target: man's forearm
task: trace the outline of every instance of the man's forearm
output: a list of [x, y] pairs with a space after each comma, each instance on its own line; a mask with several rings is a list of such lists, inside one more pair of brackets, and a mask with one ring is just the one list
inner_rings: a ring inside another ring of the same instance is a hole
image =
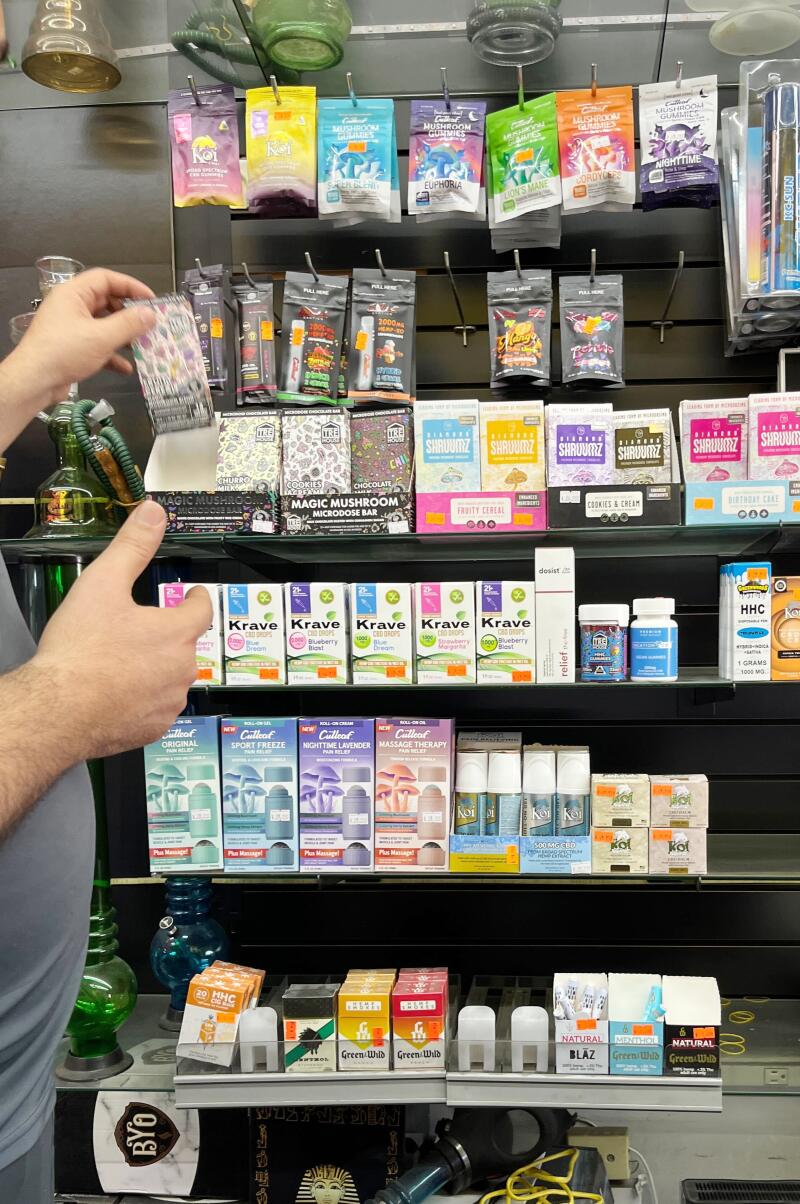
[[75, 705], [53, 696], [53, 684], [50, 674], [38, 664], [35, 657], [23, 666], [0, 677], [0, 841], [4, 838], [64, 772], [83, 758], [83, 751], [76, 748], [68, 723], [58, 723], [60, 704], [71, 709], [63, 713], [69, 715]]
[[4, 360], [0, 361], [0, 455], [4, 454], [8, 447], [28, 425], [42, 407], [52, 404], [53, 399], [49, 391], [38, 386], [36, 371], [18, 351], [14, 351]]

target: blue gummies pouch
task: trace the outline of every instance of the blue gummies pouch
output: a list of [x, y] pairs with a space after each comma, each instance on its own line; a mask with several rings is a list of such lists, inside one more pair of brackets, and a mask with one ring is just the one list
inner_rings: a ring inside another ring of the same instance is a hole
[[349, 99], [321, 99], [318, 103], [318, 204], [320, 217], [366, 219], [389, 221], [391, 217], [392, 159], [394, 140], [394, 102], [390, 99], [357, 99], [355, 103]]

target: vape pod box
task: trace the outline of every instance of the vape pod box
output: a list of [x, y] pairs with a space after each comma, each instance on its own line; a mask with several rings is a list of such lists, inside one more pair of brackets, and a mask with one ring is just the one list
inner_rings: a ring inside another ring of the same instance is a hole
[[720, 1074], [719, 1032], [721, 1021], [721, 1002], [716, 980], [708, 977], [664, 976], [662, 981], [664, 1017], [664, 1042], [665, 1046], [664, 1073], [669, 1076], [707, 1078], [717, 1078]]
[[535, 553], [535, 593], [536, 671], [538, 683], [574, 682], [575, 678], [576, 611], [575, 606], [575, 565], [574, 550], [570, 547], [561, 548], [537, 547]]
[[348, 634], [347, 589], [344, 584], [321, 582], [289, 582], [284, 585], [287, 664], [287, 680], [289, 685], [340, 685], [349, 682], [349, 638]]
[[531, 683], [536, 680], [535, 586], [533, 581], [483, 581], [476, 582], [477, 656], [477, 684], [518, 684]]
[[613, 405], [609, 402], [575, 404], [550, 403], [546, 408], [548, 481], [549, 486], [606, 484], [614, 482], [614, 456]]
[[442, 872], [448, 869], [448, 841], [453, 783], [454, 723], [453, 719], [402, 719], [380, 718], [375, 720], [375, 768], [376, 774], [375, 817], [375, 868], [381, 871]]
[[681, 449], [685, 482], [722, 482], [748, 479], [748, 402], [746, 398], [733, 399], [685, 400], [680, 403]]
[[772, 583], [771, 632], [771, 680], [800, 680], [800, 576], [775, 576]]
[[417, 684], [439, 684], [443, 682], [468, 685], [476, 683], [475, 583], [464, 581], [417, 582], [414, 587], [415, 650]]
[[592, 871], [591, 839], [589, 835], [566, 836], [562, 835], [549, 835], [547, 836], [524, 836], [520, 838], [520, 870], [525, 874], [589, 875]]
[[355, 494], [388, 493], [409, 494], [413, 489], [414, 434], [411, 410], [406, 408], [391, 408], [372, 412], [355, 410], [351, 412], [352, 489]]
[[618, 484], [670, 484], [673, 480], [673, 464], [672, 460], [673, 440], [671, 411], [667, 408], [643, 410], [618, 411], [613, 414], [614, 448], [614, 481]]
[[699, 875], [707, 873], [707, 828], [672, 828], [652, 827], [650, 833], [649, 872], [654, 875], [664, 874], [673, 876], [688, 875]]
[[354, 684], [409, 684], [413, 682], [414, 651], [414, 629], [411, 585], [406, 583], [358, 582], [349, 587], [352, 678]]
[[593, 774], [591, 780], [592, 794], [591, 805], [592, 823], [601, 828], [622, 827], [647, 828], [650, 824], [651, 805], [650, 800], [651, 782], [647, 774]]
[[479, 421], [479, 403], [475, 400], [418, 400], [414, 407], [414, 426], [416, 489], [418, 493], [444, 493], [479, 492], [481, 488]]
[[222, 587], [223, 605], [225, 680], [227, 685], [282, 685], [286, 683], [286, 635], [285, 631], [283, 591], [281, 585], [267, 584], [229, 584]]
[[625, 874], [632, 875], [648, 873], [648, 829], [643, 827], [631, 828], [610, 828], [592, 827], [592, 874]]
[[197, 586], [193, 583], [171, 582], [159, 584], [159, 605], [164, 608], [178, 607], [183, 601], [186, 595], [192, 588], [203, 588], [208, 592], [212, 607], [212, 620], [207, 632], [200, 636], [196, 645], [196, 670], [195, 686], [221, 685], [224, 681], [223, 670], [222, 637], [222, 619], [220, 601], [220, 585], [203, 583]]
[[537, 492], [546, 489], [546, 468], [544, 402], [537, 399], [490, 401], [480, 403], [481, 488], [486, 491]]
[[446, 1063], [446, 1033], [448, 990], [447, 971], [402, 970], [392, 991], [393, 1069], [444, 1070]]
[[283, 994], [284, 1066], [287, 1073], [311, 1073], [337, 1070], [337, 998], [340, 987], [337, 983], [291, 984]]
[[216, 474], [216, 488], [220, 491], [236, 491], [277, 493], [280, 488], [281, 464], [281, 417], [277, 410], [238, 410], [224, 413], [220, 419]]
[[720, 626], [719, 655], [720, 675], [727, 680], [738, 681], [771, 680], [771, 642], [772, 568], [770, 562], [738, 562], [722, 566], [720, 573]]
[[331, 408], [315, 409], [284, 409], [281, 417], [283, 454], [281, 494], [299, 497], [312, 495], [345, 494], [351, 492], [351, 436], [349, 411]]
[[338, 998], [339, 1070], [391, 1070], [391, 996], [395, 978], [395, 974], [377, 974], [367, 977], [351, 971], [340, 990]]
[[610, 1074], [642, 1077], [663, 1075], [664, 1033], [661, 976], [656, 974], [612, 974], [608, 975], [608, 997]]
[[303, 719], [298, 720], [299, 758], [299, 792], [300, 870], [314, 873], [340, 871], [344, 866], [350, 871], [370, 871], [373, 864], [373, 836], [375, 752], [375, 721], [371, 719]]
[[707, 827], [709, 822], [709, 784], [705, 774], [689, 774], [685, 775], [653, 775], [650, 780], [651, 788], [651, 822], [653, 826], [700, 828]]
[[179, 717], [161, 739], [144, 748], [144, 757], [150, 869], [154, 873], [191, 868], [222, 869], [222, 824], [219, 779], [219, 743], [218, 718], [209, 716]]
[[800, 478], [800, 393], [778, 393], [762, 395], [750, 395], [748, 407], [749, 429], [749, 478], [755, 480], [786, 480]]
[[224, 718], [220, 719], [224, 862], [226, 870], [239, 873], [269, 870], [284, 872], [298, 869], [298, 813], [297, 720], [288, 718]]
[[573, 974], [563, 973], [554, 975], [554, 1015], [556, 1062], [556, 1073], [588, 1075], [605, 1075], [609, 1073], [608, 981], [606, 974]]

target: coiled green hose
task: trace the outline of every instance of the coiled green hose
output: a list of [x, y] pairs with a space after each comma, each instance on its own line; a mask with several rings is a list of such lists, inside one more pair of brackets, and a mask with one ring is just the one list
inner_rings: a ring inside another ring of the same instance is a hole
[[[242, 38], [242, 29], [230, 26], [230, 15], [219, 9], [198, 10], [187, 20], [185, 28], [177, 31], [170, 36], [173, 46], [196, 67], [224, 83], [243, 88], [250, 86], [242, 80], [235, 67], [210, 61], [201, 51], [215, 55], [231, 64], [238, 63], [256, 68], [261, 67], [250, 44]], [[269, 63], [279, 82], [288, 85], [298, 83], [300, 78], [297, 72], [277, 67]]]
[[116, 488], [105, 471], [96, 453], [104, 449], [111, 454], [125, 481], [133, 501], [138, 502], [145, 499], [145, 490], [143, 481], [130, 452], [122, 436], [111, 423], [111, 414], [101, 418], [97, 432], [93, 434], [89, 425], [89, 416], [98, 403], [90, 400], [80, 400], [73, 404], [70, 420], [71, 428], [85, 457], [93, 472], [112, 498], [122, 501]]

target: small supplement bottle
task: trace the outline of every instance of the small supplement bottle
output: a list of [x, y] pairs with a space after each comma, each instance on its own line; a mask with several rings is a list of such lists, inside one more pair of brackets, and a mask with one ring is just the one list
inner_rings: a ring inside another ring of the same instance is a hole
[[653, 681], [674, 682], [678, 680], [678, 625], [672, 616], [675, 609], [675, 598], [634, 599], [633, 608], [636, 617], [631, 624], [630, 636], [631, 678], [632, 682], [649, 682]]
[[627, 667], [627, 631], [629, 619], [629, 609], [626, 604], [605, 604], [580, 605], [578, 613], [580, 630], [581, 664], [580, 674], [582, 681], [612, 682], [625, 680]]

